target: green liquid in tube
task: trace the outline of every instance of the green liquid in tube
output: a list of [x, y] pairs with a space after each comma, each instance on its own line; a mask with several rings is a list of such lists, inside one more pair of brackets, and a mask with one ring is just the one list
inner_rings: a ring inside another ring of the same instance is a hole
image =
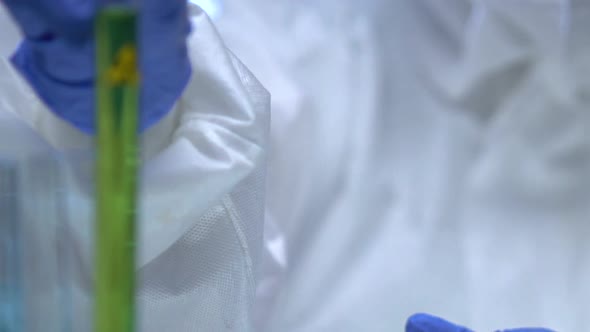
[[136, 240], [136, 208], [138, 153], [138, 116], [140, 80], [138, 67], [137, 40], [136, 34], [137, 14], [133, 8], [120, 6], [107, 6], [101, 10], [96, 20], [96, 53], [97, 69], [96, 104], [97, 134], [96, 195], [95, 291], [94, 324], [95, 332], [135, 332], [135, 291], [136, 277], [135, 262]]

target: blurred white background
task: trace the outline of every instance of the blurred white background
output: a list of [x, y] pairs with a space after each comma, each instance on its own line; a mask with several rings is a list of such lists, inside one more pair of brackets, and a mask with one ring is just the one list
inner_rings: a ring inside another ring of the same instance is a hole
[[544, 326], [562, 331], [588, 331], [590, 259], [587, 237], [590, 226], [590, 120], [586, 81], [590, 60], [585, 36], [589, 3], [582, 1], [535, 1], [447, 0], [353, 1], [229, 0], [199, 3], [215, 17], [215, 24], [227, 44], [271, 92], [273, 100], [272, 152], [267, 207], [269, 218], [278, 224], [287, 239], [288, 266], [272, 309], [267, 312], [268, 330], [281, 332], [346, 331], [400, 331], [406, 318], [414, 312], [430, 312], [483, 331], [512, 326]]

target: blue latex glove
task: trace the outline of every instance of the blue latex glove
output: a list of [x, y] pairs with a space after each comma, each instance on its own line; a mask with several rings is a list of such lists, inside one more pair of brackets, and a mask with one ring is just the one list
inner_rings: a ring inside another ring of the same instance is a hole
[[[86, 133], [95, 133], [95, 97], [94, 84], [95, 74], [93, 21], [99, 7], [108, 1], [92, 0], [4, 0], [4, 4], [20, 26], [25, 38], [12, 58], [13, 63], [48, 107], [60, 117]], [[181, 94], [189, 80], [191, 71], [186, 44], [186, 39], [190, 31], [187, 4], [186, 0], [142, 0], [140, 9], [139, 31], [140, 65], [143, 79], [140, 106], [140, 130], [144, 130], [156, 123], [168, 113]], [[123, 3], [130, 1], [117, 1]]]
[[[426, 314], [415, 314], [408, 319], [405, 330], [407, 332], [474, 332], [467, 328], [460, 326], [454, 324], [437, 317]], [[501, 332], [555, 332], [551, 330], [542, 328], [517, 328], [515, 329], [509, 329], [501, 330]]]

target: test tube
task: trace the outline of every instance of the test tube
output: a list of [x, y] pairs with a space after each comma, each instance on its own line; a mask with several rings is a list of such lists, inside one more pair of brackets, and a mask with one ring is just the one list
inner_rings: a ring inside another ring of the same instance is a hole
[[118, 5], [110, 5], [101, 9], [96, 21], [97, 63], [97, 159], [96, 182], [97, 204], [96, 235], [95, 332], [133, 332], [135, 328], [135, 260], [136, 232], [135, 226], [137, 157], [138, 151], [137, 144], [139, 93], [139, 72], [137, 62], [137, 40], [136, 36], [137, 14], [134, 8]]

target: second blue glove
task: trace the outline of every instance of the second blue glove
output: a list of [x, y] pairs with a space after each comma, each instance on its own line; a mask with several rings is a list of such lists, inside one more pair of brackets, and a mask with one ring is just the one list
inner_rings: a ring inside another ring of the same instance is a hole
[[[407, 321], [405, 329], [406, 332], [473, 332], [473, 331], [465, 327], [460, 326], [447, 321], [435, 316], [420, 313], [422, 314], [418, 314], [412, 315]], [[501, 330], [501, 332], [555, 332], [551, 330], [543, 328], [517, 328], [515, 329], [509, 329]]]

